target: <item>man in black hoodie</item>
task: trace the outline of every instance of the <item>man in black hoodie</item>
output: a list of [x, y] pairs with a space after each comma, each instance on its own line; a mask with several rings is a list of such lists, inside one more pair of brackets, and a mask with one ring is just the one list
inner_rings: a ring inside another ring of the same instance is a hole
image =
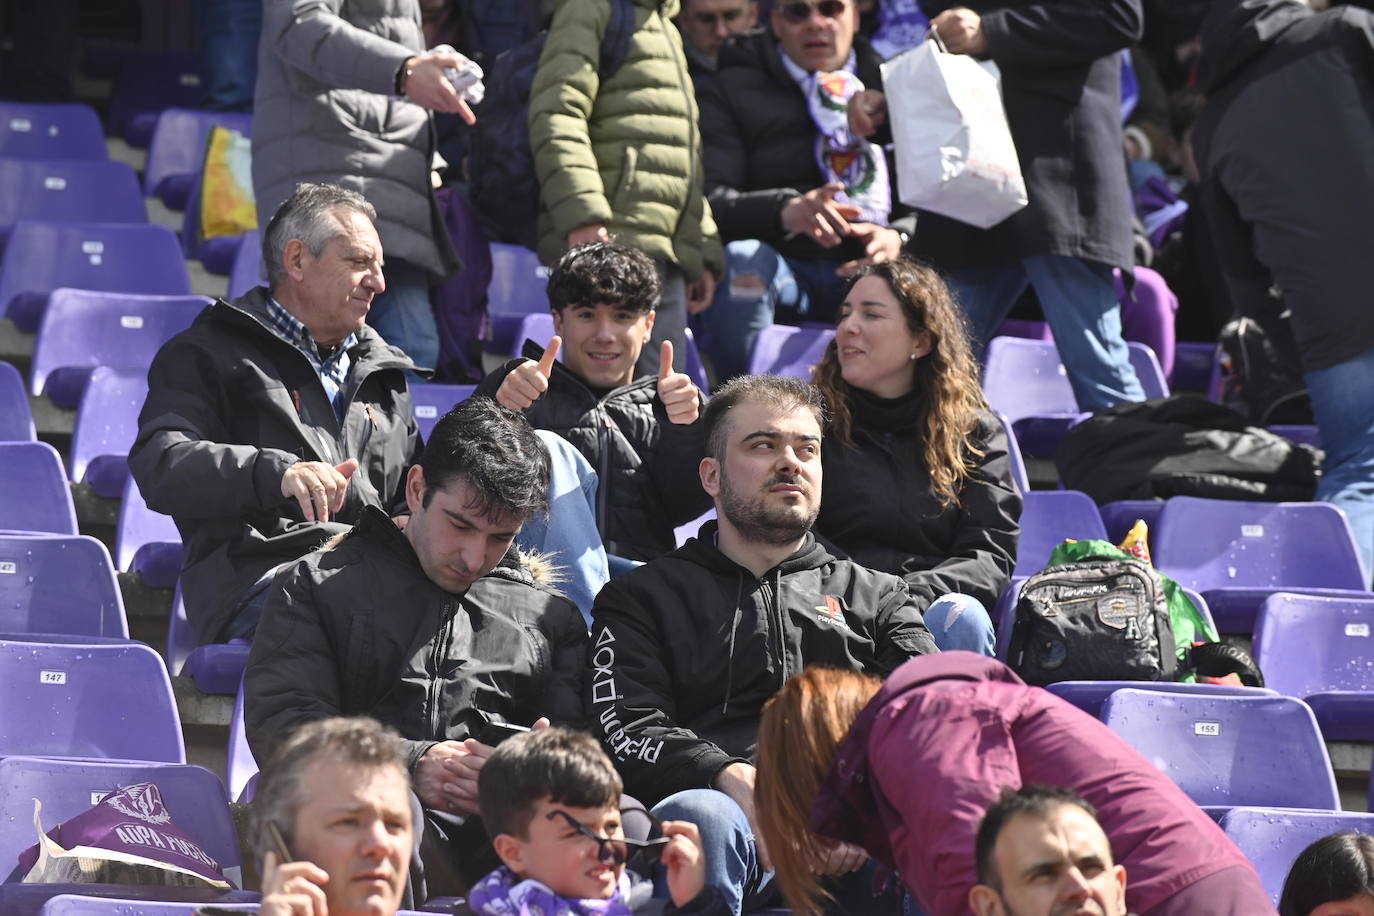
[[[754, 747], [761, 708], [790, 675], [813, 663], [885, 676], [912, 656], [937, 651], [918, 606], [900, 578], [867, 569], [830, 553], [810, 532], [820, 504], [823, 400], [809, 383], [772, 376], [745, 376], [725, 385], [705, 409], [707, 456], [700, 464], [701, 484], [715, 501], [718, 519], [682, 548], [611, 581], [596, 599], [586, 682], [588, 716], [626, 781], [626, 792], [656, 806], [658, 816], [698, 823], [707, 852], [708, 882], [721, 889], [736, 912], [766, 901], [768, 856], [753, 840]], [[867, 856], [851, 847], [838, 847], [832, 862], [836, 876], [863, 866]]]
[[1368, 573], [1374, 566], [1374, 374], [1374, 308], [1369, 307], [1368, 246], [1374, 230], [1374, 36], [1374, 13], [1348, 4], [1319, 13], [1294, 0], [1217, 0], [1203, 24], [1200, 82], [1209, 102], [1193, 131], [1193, 145], [1202, 180], [1201, 199], [1216, 245], [1219, 264], [1238, 312], [1266, 326], [1278, 310], [1266, 307], [1271, 286], [1281, 291], [1326, 455], [1317, 497], [1343, 508], [1350, 520]]

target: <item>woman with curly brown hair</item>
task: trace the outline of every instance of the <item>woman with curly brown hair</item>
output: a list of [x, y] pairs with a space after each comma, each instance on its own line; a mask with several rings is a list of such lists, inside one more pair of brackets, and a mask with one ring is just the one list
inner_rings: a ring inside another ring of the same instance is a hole
[[993, 653], [993, 631], [987, 612], [1007, 585], [1014, 565], [1022, 500], [1012, 480], [1005, 432], [985, 404], [962, 313], [936, 271], [904, 258], [869, 266], [859, 273], [840, 308], [836, 337], [815, 369], [814, 380], [825, 394], [831, 415], [823, 451], [824, 489], [816, 530], [862, 565], [904, 577], [914, 595], [928, 603], [927, 624], [940, 648]]

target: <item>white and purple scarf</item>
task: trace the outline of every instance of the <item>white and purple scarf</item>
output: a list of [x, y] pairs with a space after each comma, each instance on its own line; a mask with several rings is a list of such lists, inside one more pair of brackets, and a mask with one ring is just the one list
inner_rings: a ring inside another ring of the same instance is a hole
[[521, 879], [503, 865], [491, 872], [475, 884], [468, 893], [468, 906], [480, 916], [631, 916], [632, 909], [629, 903], [631, 881], [628, 870], [622, 871], [616, 892], [609, 899], [589, 898], [570, 898], [557, 895], [547, 885], [532, 879]]

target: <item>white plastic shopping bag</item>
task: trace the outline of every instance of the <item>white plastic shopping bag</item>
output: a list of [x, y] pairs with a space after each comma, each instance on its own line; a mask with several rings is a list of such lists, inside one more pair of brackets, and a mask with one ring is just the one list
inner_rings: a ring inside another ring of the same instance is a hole
[[947, 53], [932, 30], [930, 39], [882, 64], [884, 91], [894, 141], [899, 199], [907, 205], [950, 217], [981, 228], [993, 227], [1028, 204], [1027, 191], [1004, 111], [997, 77], [971, 57]]

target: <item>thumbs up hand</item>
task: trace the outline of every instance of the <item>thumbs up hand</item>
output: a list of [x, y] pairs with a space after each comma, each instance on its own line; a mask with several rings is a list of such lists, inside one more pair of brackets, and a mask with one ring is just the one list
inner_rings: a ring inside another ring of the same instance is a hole
[[658, 382], [658, 394], [671, 423], [683, 425], [690, 424], [697, 419], [700, 409], [699, 390], [687, 375], [673, 370], [673, 346], [671, 341], [662, 341]]
[[542, 396], [549, 386], [549, 377], [561, 345], [561, 337], [553, 336], [541, 359], [537, 362], [528, 359], [509, 373], [503, 381], [496, 394], [496, 400], [505, 407], [515, 410], [522, 410], [530, 406]]

